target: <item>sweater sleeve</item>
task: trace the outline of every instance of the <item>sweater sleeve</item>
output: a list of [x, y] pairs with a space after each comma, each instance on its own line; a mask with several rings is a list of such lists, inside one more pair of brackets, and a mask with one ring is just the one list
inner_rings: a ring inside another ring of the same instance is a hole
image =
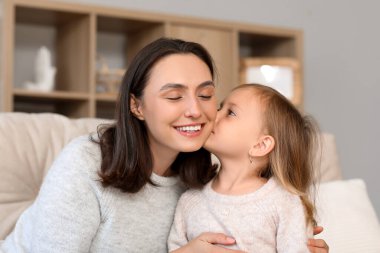
[[70, 253], [86, 252], [90, 251], [91, 242], [97, 231], [100, 221], [100, 215], [98, 199], [92, 185], [93, 179], [91, 179], [89, 166], [94, 165], [94, 153], [88, 152], [88, 148], [92, 145], [88, 140], [82, 137], [73, 141], [67, 146], [64, 149], [53, 164], [44, 180], [39, 193], [33, 205], [26, 210], [20, 217], [16, 225], [14, 230], [1, 245], [1, 249], [7, 252]]
[[308, 232], [306, 224], [304, 208], [299, 196], [293, 195], [289, 194], [289, 195], [282, 199], [280, 207], [278, 209], [278, 216], [279, 220], [276, 239], [277, 243], [277, 253], [308, 253], [309, 251], [307, 247]]
[[187, 191], [180, 197], [176, 209], [173, 223], [169, 234], [168, 241], [168, 248], [169, 252], [173, 251], [187, 244], [188, 242], [187, 236], [186, 233], [186, 226], [185, 215], [186, 205], [185, 207]]

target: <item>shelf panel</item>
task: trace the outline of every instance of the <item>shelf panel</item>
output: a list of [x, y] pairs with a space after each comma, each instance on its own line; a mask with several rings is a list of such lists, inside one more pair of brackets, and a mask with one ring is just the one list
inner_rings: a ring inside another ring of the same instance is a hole
[[296, 57], [296, 51], [295, 36], [283, 36], [267, 35], [251, 33], [243, 32], [239, 32], [239, 49], [241, 57]]
[[96, 100], [98, 101], [111, 102], [115, 102], [117, 99], [117, 95], [119, 94], [115, 93], [100, 93], [96, 94]]
[[118, 18], [99, 15], [98, 18], [98, 30], [100, 31], [107, 32], [122, 33], [139, 32], [143, 30], [148, 30], [152, 28], [153, 27], [160, 26], [164, 23], [162, 22], [153, 22], [137, 20], [122, 18]]
[[45, 92], [33, 91], [21, 89], [15, 89], [14, 88], [13, 93], [16, 97], [20, 97], [29, 98], [32, 100], [33, 98], [38, 99], [44, 99], [65, 100], [82, 100], [84, 101], [89, 99], [89, 94], [87, 93], [73, 92], [59, 91]]
[[165, 36], [165, 22], [155, 22], [138, 20], [134, 19], [113, 17], [109, 16], [97, 15], [96, 18], [96, 47], [96, 53], [98, 57], [102, 57], [105, 63], [107, 63], [110, 68], [126, 69], [131, 60], [142, 47], [158, 38]]
[[44, 9], [40, 9], [32, 7], [16, 6], [16, 23], [22, 23], [39, 25], [60, 26], [69, 23], [73, 20], [78, 19], [86, 15], [80, 14], [69, 12], [54, 10]]

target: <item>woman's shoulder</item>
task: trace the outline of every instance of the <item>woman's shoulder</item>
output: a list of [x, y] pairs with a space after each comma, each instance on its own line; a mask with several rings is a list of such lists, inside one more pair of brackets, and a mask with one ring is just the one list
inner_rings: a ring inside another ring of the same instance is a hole
[[95, 139], [90, 135], [85, 135], [74, 138], [67, 144], [59, 155], [55, 160], [52, 165], [51, 170], [56, 173], [69, 174], [72, 176], [90, 176], [91, 178], [96, 175], [101, 163], [101, 154], [99, 144], [97, 144]]
[[73, 149], [76, 151], [88, 152], [89, 151], [96, 151], [99, 147], [99, 143], [98, 145], [99, 138], [94, 134], [87, 134], [85, 135], [79, 136], [71, 140], [65, 147], [65, 149], [69, 149], [69, 150]]
[[83, 160], [90, 159], [91, 161], [100, 160], [101, 155], [100, 148], [97, 137], [93, 135], [87, 134], [88, 135], [83, 135], [75, 138], [70, 141], [65, 147], [62, 152], [63, 155], [68, 154], [72, 157], [81, 158], [80, 160]]

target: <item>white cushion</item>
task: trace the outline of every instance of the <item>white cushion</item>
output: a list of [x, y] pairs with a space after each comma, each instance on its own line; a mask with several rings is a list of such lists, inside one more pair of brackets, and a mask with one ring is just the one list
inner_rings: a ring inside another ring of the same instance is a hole
[[364, 181], [360, 179], [353, 179], [351, 180], [342, 180], [323, 183], [319, 186], [316, 201], [317, 212], [319, 224], [324, 227], [324, 231], [315, 238], [322, 238], [327, 242], [330, 247], [330, 252], [335, 253], [380, 253], [380, 227], [378, 219], [369, 199]]
[[335, 138], [332, 134], [325, 132], [321, 134], [321, 144], [318, 149], [315, 158], [316, 167], [316, 171], [319, 182], [324, 182], [342, 179], [342, 175], [338, 157], [338, 155]]
[[108, 121], [99, 119], [70, 119], [62, 115], [47, 113], [38, 114], [16, 113], [0, 113], [0, 152], [1, 156], [0, 163], [0, 241], [11, 231], [19, 216], [34, 200], [38, 193], [43, 179], [55, 158], [65, 145], [72, 139], [78, 136], [92, 132], [96, 132], [97, 126], [102, 123], [108, 123]]

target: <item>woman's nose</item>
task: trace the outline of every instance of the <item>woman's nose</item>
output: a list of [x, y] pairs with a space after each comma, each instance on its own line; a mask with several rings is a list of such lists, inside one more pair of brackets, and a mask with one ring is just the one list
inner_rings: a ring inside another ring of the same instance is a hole
[[202, 109], [201, 108], [198, 101], [195, 99], [190, 99], [187, 104], [186, 113], [185, 111], [185, 116], [188, 117], [196, 118], [200, 117], [202, 113], [201, 112]]

